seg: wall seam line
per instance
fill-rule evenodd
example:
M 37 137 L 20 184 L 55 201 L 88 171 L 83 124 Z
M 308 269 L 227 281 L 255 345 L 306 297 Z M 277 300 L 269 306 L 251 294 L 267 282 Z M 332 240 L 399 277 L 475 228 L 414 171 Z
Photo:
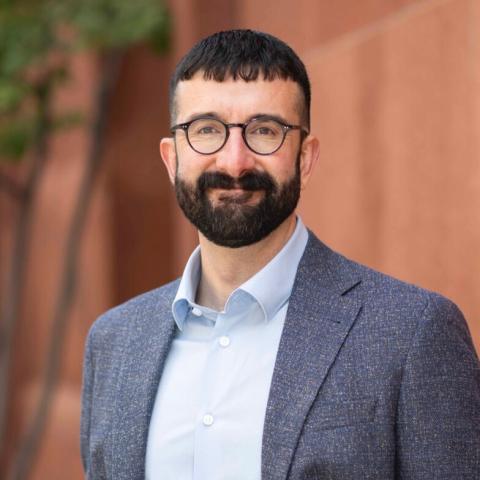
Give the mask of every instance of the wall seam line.
M 324 56 L 343 49 L 349 49 L 372 38 L 376 35 L 400 24 L 412 18 L 418 17 L 445 5 L 459 0 L 423 0 L 423 1 L 401 8 L 379 20 L 350 32 L 337 36 L 323 44 L 303 52 L 302 57 L 307 64 L 314 60 L 318 60 L 318 56 Z

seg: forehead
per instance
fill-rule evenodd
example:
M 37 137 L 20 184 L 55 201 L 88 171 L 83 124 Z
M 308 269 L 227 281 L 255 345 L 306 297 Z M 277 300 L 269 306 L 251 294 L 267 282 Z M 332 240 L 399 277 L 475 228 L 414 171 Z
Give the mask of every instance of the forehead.
M 243 122 L 259 114 L 268 114 L 278 116 L 291 123 L 299 123 L 301 115 L 301 93 L 299 85 L 291 80 L 275 79 L 270 81 L 261 79 L 247 82 L 241 79 L 235 80 L 228 78 L 221 82 L 203 79 L 203 75 L 197 74 L 192 79 L 179 82 L 175 92 L 175 114 L 177 123 L 185 122 L 198 115 L 209 113 L 213 113 L 223 120 L 230 122 Z

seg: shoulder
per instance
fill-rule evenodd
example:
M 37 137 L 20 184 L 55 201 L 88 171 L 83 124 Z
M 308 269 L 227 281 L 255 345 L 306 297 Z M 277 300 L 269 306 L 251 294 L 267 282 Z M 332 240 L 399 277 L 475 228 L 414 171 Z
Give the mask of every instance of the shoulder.
M 433 319 L 440 322 L 455 323 L 465 329 L 466 327 L 463 316 L 458 308 L 452 301 L 441 295 L 416 285 L 400 280 L 345 257 L 331 249 L 310 233 L 309 242 L 299 268 L 299 280 L 304 283 L 304 288 L 308 283 L 308 277 L 324 285 L 325 288 L 332 288 L 343 297 L 357 300 L 362 304 L 364 312 L 375 318 L 379 324 L 409 325 L 414 329 L 418 328 L 420 322 L 427 322 Z M 302 269 L 309 273 L 305 274 L 300 273 Z
M 129 337 L 136 330 L 140 329 L 144 319 L 164 315 L 169 315 L 172 303 L 178 288 L 179 281 L 178 279 L 163 286 L 141 294 L 130 299 L 125 302 L 110 309 L 98 317 L 92 325 L 88 334 L 87 343 L 111 345 Z
M 429 367 L 428 374 L 454 371 L 470 378 L 475 378 L 476 386 L 480 385 L 480 367 L 468 326 L 460 309 L 449 299 L 439 294 L 392 277 L 349 259 L 333 251 L 312 235 L 299 268 L 299 289 L 303 289 L 302 304 L 311 304 L 322 298 L 322 294 L 315 296 L 315 289 L 328 289 L 334 299 L 331 304 L 338 309 L 356 305 L 349 310 L 357 314 L 344 345 L 344 355 L 352 364 L 356 364 L 364 357 L 366 367 L 373 373 L 371 378 L 381 378 L 392 366 L 395 373 L 406 369 L 425 379 L 427 375 L 423 369 Z M 315 309 L 321 312 L 321 305 L 317 304 Z

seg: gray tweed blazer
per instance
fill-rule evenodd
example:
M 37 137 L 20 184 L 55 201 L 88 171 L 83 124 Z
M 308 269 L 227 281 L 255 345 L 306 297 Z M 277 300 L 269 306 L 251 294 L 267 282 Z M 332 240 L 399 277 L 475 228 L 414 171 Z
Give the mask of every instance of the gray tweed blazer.
M 456 306 L 441 296 L 398 281 L 353 262 L 330 250 L 311 234 L 297 273 L 274 370 L 264 425 L 262 455 L 262 479 L 382 480 L 480 480 L 480 367 L 466 323 Z M 85 353 L 81 434 L 81 452 L 88 479 L 143 480 L 148 427 L 156 392 L 175 329 L 170 307 L 178 286 L 177 281 L 135 298 L 107 312 L 96 321 L 88 336 Z

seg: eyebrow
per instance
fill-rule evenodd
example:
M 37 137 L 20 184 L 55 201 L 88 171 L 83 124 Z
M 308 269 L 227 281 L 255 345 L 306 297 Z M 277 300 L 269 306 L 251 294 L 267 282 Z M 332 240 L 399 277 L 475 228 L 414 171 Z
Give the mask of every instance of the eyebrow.
M 215 119 L 222 120 L 221 116 L 215 112 L 200 112 L 198 113 L 194 113 L 188 116 L 183 123 L 187 123 L 200 118 L 211 118 Z
M 187 123 L 195 120 L 201 118 L 208 118 L 217 119 L 225 122 L 226 123 L 230 123 L 225 120 L 222 116 L 215 112 L 200 112 L 198 113 L 194 113 L 188 116 L 183 123 Z M 283 117 L 279 115 L 268 113 L 263 113 L 259 112 L 252 115 L 247 119 L 244 123 L 256 118 L 266 118 L 278 121 L 280 123 L 287 125 L 293 124 Z
M 291 125 L 293 123 L 291 122 L 290 122 L 285 118 L 279 115 L 268 113 L 258 113 L 252 116 L 251 116 L 249 120 L 253 119 L 254 118 L 266 118 L 270 119 L 275 120 L 280 123 L 287 125 Z

